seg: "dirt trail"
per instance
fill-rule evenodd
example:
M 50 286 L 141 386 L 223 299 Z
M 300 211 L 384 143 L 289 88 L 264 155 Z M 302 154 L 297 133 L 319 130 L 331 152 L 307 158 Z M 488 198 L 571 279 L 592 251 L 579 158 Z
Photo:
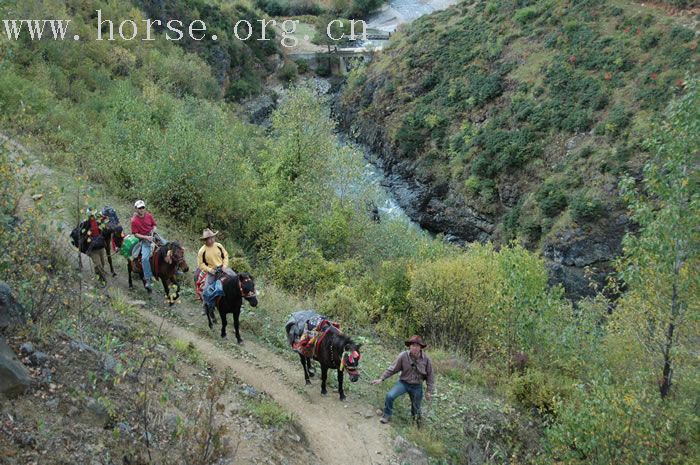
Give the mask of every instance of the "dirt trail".
M 244 352 L 255 357 L 252 362 L 232 355 L 216 346 L 213 342 L 197 335 L 190 331 L 148 311 L 141 308 L 141 313 L 156 325 L 163 323 L 163 331 L 171 337 L 191 342 L 217 369 L 231 368 L 239 379 L 261 391 L 265 392 L 281 405 L 294 414 L 315 454 L 325 463 L 338 465 L 391 463 L 392 451 L 387 447 L 392 442 L 387 428 L 383 428 L 368 406 L 358 405 L 360 401 L 349 398 L 342 404 L 337 398 L 337 393 L 331 391 L 326 398 L 321 396 L 318 382 L 305 389 L 303 396 L 287 380 L 292 370 L 297 383 L 301 385 L 304 381 L 299 368 L 293 370 L 286 361 L 258 344 L 245 341 Z
M 142 306 L 138 307 L 141 314 L 163 330 L 170 337 L 191 342 L 207 361 L 220 370 L 231 369 L 237 378 L 258 390 L 267 394 L 294 416 L 305 435 L 311 450 L 322 463 L 332 465 L 349 465 L 353 464 L 386 465 L 397 463 L 392 444 L 391 428 L 380 424 L 372 406 L 353 396 L 352 387 L 346 389 L 347 401 L 339 402 L 337 393 L 330 389 L 327 397 L 320 395 L 320 379 L 314 380 L 312 386 L 304 386 L 302 368 L 260 344 L 248 340 L 241 346 L 229 341 L 224 348 L 217 346 L 219 328 L 215 326 L 210 338 L 198 335 L 195 328 L 206 327 L 206 319 L 201 314 L 201 307 L 195 302 L 181 301 L 173 308 L 192 328 L 187 328 L 167 318 L 162 317 Z M 0 143 L 7 143 L 11 151 L 24 155 L 25 161 L 32 161 L 26 171 L 35 175 L 50 177 L 53 171 L 36 160 L 25 147 L 0 132 Z M 110 279 L 109 287 L 118 287 L 129 293 L 122 260 L 115 256 L 115 266 L 118 276 Z M 56 236 L 61 246 L 73 256 L 75 250 L 64 233 Z M 151 305 L 162 305 L 162 289 L 155 283 Z M 135 298 L 146 297 L 142 290 L 138 290 Z M 335 374 L 332 370 L 329 374 L 330 385 Z M 26 197 L 22 203 L 32 203 Z M 86 256 L 83 263 L 91 263 Z M 262 298 L 260 305 L 266 304 Z

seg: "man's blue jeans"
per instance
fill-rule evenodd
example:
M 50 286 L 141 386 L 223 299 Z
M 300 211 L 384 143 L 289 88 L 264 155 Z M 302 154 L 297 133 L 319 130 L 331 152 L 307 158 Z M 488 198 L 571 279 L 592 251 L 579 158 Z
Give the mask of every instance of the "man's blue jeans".
M 423 393 L 422 384 L 412 384 L 399 380 L 390 390 L 387 394 L 385 400 L 384 415 L 389 418 L 393 412 L 393 404 L 395 399 L 402 395 L 408 393 L 411 400 L 411 412 L 413 417 L 420 416 L 420 410 Z
M 147 240 L 142 240 L 141 243 L 142 269 L 143 267 L 144 279 L 149 282 L 153 277 L 150 262 L 150 258 L 152 254 L 152 243 Z

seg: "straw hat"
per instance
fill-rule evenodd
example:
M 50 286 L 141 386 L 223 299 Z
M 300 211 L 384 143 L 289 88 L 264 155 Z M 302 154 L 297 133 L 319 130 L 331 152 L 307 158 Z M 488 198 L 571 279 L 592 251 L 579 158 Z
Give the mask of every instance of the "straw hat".
M 411 344 L 415 343 L 420 344 L 421 348 L 425 348 L 428 346 L 426 345 L 421 337 L 417 335 L 414 335 L 405 341 L 405 344 L 408 348 Z
M 211 229 L 207 228 L 203 231 L 201 238 L 200 236 L 201 241 L 202 240 L 205 240 L 209 238 L 215 237 L 219 233 L 218 231 L 214 232 Z

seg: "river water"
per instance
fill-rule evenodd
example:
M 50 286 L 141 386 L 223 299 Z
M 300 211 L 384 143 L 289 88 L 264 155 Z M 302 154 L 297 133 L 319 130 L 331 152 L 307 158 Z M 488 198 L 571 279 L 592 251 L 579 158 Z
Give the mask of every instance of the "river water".
M 424 15 L 444 9 L 456 3 L 459 0 L 391 0 L 378 11 L 370 15 L 367 21 L 367 29 L 374 29 L 385 32 L 393 32 L 402 24 L 409 23 Z M 355 149 L 362 152 L 367 161 L 363 177 L 363 181 L 374 187 L 372 195 L 381 217 L 404 220 L 418 228 L 420 227 L 408 217 L 385 185 L 385 177 L 382 170 L 369 161 L 377 158 L 369 152 L 369 148 L 351 141 L 343 134 L 339 134 L 339 139 L 342 144 L 349 145 Z M 364 41 L 361 46 L 381 46 L 387 41 Z
M 437 11 L 442 10 L 456 3 L 459 0 L 391 0 L 376 12 L 370 15 L 367 21 L 368 28 L 375 29 L 385 32 L 394 32 L 398 26 L 405 23 L 409 23 L 422 16 Z

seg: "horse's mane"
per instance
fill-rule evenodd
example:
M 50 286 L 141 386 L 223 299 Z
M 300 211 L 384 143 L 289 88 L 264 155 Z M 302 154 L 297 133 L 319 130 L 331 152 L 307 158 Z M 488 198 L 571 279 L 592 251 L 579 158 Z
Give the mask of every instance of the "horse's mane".
M 177 242 L 168 242 L 168 243 L 158 248 L 157 253 L 159 257 L 159 259 L 164 259 L 169 250 L 174 250 L 183 248 L 178 244 L 180 243 Z
M 236 277 L 231 277 L 228 279 L 224 280 L 223 285 L 223 291 L 226 296 L 232 296 L 234 295 L 231 291 L 240 296 L 240 290 L 238 284 L 239 280 L 239 276 L 237 274 Z
M 341 332 L 337 332 L 332 334 L 331 344 L 333 345 L 334 349 L 338 349 L 339 353 L 343 352 L 346 346 L 354 347 L 358 345 L 353 341 L 351 337 Z

